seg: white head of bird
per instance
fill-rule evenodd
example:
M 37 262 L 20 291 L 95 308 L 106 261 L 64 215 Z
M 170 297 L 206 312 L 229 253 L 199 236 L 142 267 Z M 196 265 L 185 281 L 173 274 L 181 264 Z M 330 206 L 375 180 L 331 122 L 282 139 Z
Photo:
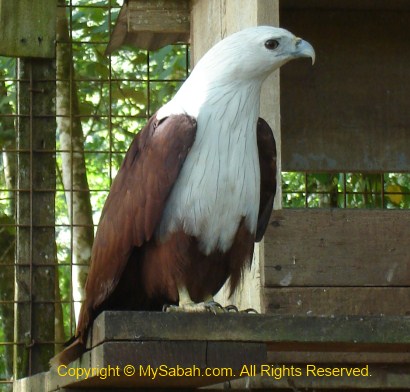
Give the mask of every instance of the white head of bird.
M 310 57 L 313 64 L 315 60 L 315 52 L 312 46 L 306 41 L 281 28 L 268 26 L 258 26 L 244 29 L 225 38 L 212 47 L 199 61 L 188 78 L 170 103 L 161 109 L 157 117 L 162 118 L 170 114 L 185 113 L 196 117 L 201 104 L 217 89 L 217 93 L 231 89 L 237 90 L 244 86 L 252 85 L 252 89 L 257 95 L 264 80 L 274 71 L 292 59 L 304 57 Z

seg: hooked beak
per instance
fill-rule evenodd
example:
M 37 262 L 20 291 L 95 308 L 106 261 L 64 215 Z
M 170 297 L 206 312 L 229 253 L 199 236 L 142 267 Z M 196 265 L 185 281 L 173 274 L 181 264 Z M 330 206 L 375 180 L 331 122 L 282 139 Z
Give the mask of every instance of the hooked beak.
M 312 66 L 315 62 L 315 53 L 314 49 L 310 43 L 300 38 L 296 39 L 295 47 L 295 51 L 292 53 L 293 57 L 297 58 L 302 57 L 307 57 L 311 58 L 312 62 Z

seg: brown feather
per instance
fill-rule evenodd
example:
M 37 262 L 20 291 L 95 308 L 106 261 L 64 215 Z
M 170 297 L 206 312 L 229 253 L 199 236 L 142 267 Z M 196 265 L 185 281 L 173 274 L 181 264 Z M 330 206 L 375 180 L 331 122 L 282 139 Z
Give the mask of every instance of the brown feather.
M 135 265 L 131 262 L 139 252 L 135 251 L 145 243 L 150 241 L 159 222 L 169 194 L 195 138 L 196 132 L 196 119 L 186 115 L 174 115 L 160 121 L 154 115 L 145 127 L 135 137 L 127 153 L 123 163 L 113 183 L 103 209 L 92 252 L 90 268 L 86 284 L 86 297 L 80 312 L 75 342 L 54 358 L 53 363 L 76 359 L 84 349 L 90 324 L 99 313 L 106 308 L 106 304 L 113 303 L 111 297 L 124 273 L 124 269 L 135 269 Z M 126 290 L 132 289 L 130 295 L 134 297 L 138 287 L 131 285 Z M 120 308 L 118 302 L 113 308 Z
M 276 145 L 272 130 L 264 119 L 260 118 L 259 117 L 257 125 L 257 139 L 261 177 L 260 203 L 256 236 L 256 242 L 261 241 L 266 230 L 272 212 L 274 199 L 276 192 L 276 177 L 277 173 L 276 162 Z
M 135 248 L 116 288 L 107 300 L 101 305 L 101 309 L 156 310 L 161 310 L 164 304 L 178 304 L 178 285 L 182 285 L 187 288 L 192 300 L 200 302 L 209 295 L 215 295 L 230 276 L 230 283 L 231 293 L 237 287 L 244 267 L 251 262 L 254 244 L 254 235 L 247 230 L 243 219 L 240 225 L 232 246 L 228 252 L 215 251 L 208 255 L 203 254 L 199 249 L 199 245 L 197 239 L 186 234 L 181 230 L 171 234 L 163 243 L 154 238 L 139 248 Z
M 50 360 L 50 366 L 53 368 L 57 368 L 58 366 L 63 364 L 66 365 L 78 358 L 84 353 L 86 348 L 84 343 L 79 339 L 75 339 L 72 343 L 61 352 L 55 356 Z

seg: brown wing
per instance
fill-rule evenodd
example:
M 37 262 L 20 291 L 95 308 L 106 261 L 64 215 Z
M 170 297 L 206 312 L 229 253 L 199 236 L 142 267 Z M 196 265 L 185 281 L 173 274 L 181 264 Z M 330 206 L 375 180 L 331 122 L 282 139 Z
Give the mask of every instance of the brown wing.
M 259 153 L 259 159 L 261 175 L 260 206 L 259 210 L 256 237 L 256 242 L 261 241 L 267 227 L 272 212 L 274 199 L 276 192 L 276 146 L 272 130 L 264 119 L 260 118 L 259 117 L 257 125 L 257 141 Z
M 86 284 L 86 298 L 82 307 L 76 336 L 83 334 L 90 324 L 95 309 L 109 297 L 117 285 L 134 247 L 139 247 L 145 242 L 150 240 L 160 220 L 166 201 L 195 138 L 196 130 L 196 122 L 194 118 L 184 115 L 175 115 L 167 118 L 158 123 L 155 114 L 141 132 L 137 134 L 127 153 L 123 163 L 113 183 L 103 209 L 92 252 L 91 264 Z

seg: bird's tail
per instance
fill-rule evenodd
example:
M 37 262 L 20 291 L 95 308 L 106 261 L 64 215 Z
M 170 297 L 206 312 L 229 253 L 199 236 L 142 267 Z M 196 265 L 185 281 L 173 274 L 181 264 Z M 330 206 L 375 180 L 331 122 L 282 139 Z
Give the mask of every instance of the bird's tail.
M 65 349 L 58 354 L 51 358 L 50 363 L 51 368 L 57 369 L 56 368 L 61 365 L 66 365 L 70 363 L 78 358 L 85 352 L 86 348 L 80 337 L 74 339 L 72 343 L 68 345 Z

